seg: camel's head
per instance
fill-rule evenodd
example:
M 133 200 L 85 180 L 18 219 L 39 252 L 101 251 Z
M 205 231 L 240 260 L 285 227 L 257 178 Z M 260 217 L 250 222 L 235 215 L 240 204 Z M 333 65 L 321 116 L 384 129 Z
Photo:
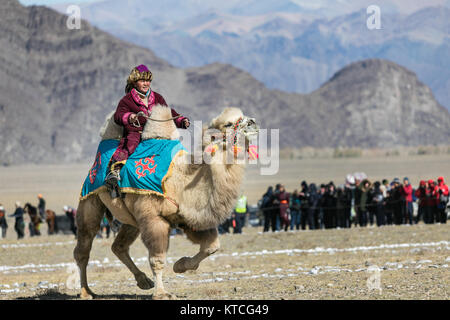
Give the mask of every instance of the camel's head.
M 212 120 L 208 128 L 213 128 L 225 133 L 226 130 L 233 129 L 247 137 L 258 133 L 259 129 L 258 125 L 256 123 L 254 118 L 250 118 L 244 115 L 242 111 L 238 108 L 232 107 L 228 107 L 223 110 L 221 114 Z
M 152 107 L 152 108 L 150 117 L 145 124 L 144 129 L 142 135 L 142 140 L 153 139 L 165 139 L 174 140 L 179 139 L 179 133 L 173 120 L 172 121 L 172 116 L 171 109 L 165 106 L 156 105 Z
M 223 149 L 227 147 L 234 146 L 235 155 L 239 144 L 239 151 L 243 145 L 247 149 L 249 146 L 249 141 L 250 137 L 257 134 L 259 130 L 259 127 L 256 123 L 254 118 L 250 118 L 244 115 L 242 111 L 238 108 L 233 107 L 229 107 L 224 109 L 220 115 L 215 118 L 210 122 L 209 126 L 204 128 L 204 132 L 208 131 L 208 133 L 204 135 L 203 146 L 206 147 L 216 143 L 216 146 L 222 145 Z
M 212 120 L 209 125 L 208 129 L 214 129 L 220 131 L 224 136 L 232 134 L 243 135 L 247 143 L 250 136 L 257 134 L 259 130 L 259 126 L 256 124 L 255 119 L 245 116 L 242 111 L 238 108 L 232 107 L 228 107 L 223 110 L 221 114 Z

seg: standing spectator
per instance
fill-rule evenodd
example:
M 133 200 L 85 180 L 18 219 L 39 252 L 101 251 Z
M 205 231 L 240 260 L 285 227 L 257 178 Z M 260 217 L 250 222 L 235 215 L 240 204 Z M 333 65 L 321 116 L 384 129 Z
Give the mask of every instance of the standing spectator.
M 323 196 L 322 205 L 323 203 L 323 217 L 324 227 L 327 229 L 336 228 L 337 224 L 336 222 L 337 218 L 337 194 L 335 188 L 334 183 L 330 182 L 326 187 Z
M 6 219 L 6 213 L 4 208 L 1 204 L 0 207 L 0 226 L 2 230 L 2 238 L 6 238 L 6 236 L 8 225 Z
M 109 222 L 106 216 L 105 215 L 102 219 L 101 226 L 102 234 L 104 230 L 106 234 L 106 238 L 109 238 L 110 234 L 111 228 L 109 224 Z
M 427 203 L 429 223 L 432 224 L 439 221 L 437 211 L 437 204 L 439 196 L 437 187 L 432 179 L 431 178 L 428 182 L 427 193 L 426 192 L 427 198 Z
M 276 199 L 278 200 L 279 204 L 279 215 L 281 224 L 281 228 L 285 231 L 287 231 L 289 227 L 290 223 L 289 214 L 289 201 L 290 195 L 286 191 L 284 185 L 280 185 L 279 190 L 279 191 L 276 195 Z
M 413 192 L 413 189 L 407 177 L 405 177 L 403 181 L 403 185 L 401 185 L 401 190 L 403 206 L 403 223 L 406 224 L 408 219 L 410 225 L 414 224 L 413 223 L 413 200 L 412 196 Z
M 337 213 L 336 211 L 337 217 L 337 227 L 342 228 L 350 228 L 351 224 L 351 210 L 352 192 L 350 188 L 345 185 L 340 185 L 337 189 L 337 195 L 336 193 L 337 199 L 336 207 Z
M 46 203 L 42 195 L 43 194 L 38 194 L 38 199 L 39 203 L 38 204 L 38 208 L 39 214 L 42 220 L 44 221 L 46 220 L 45 211 Z
M 388 225 L 392 225 L 393 223 L 394 201 L 393 203 L 392 189 L 390 187 L 386 192 L 386 196 L 384 200 L 384 208 L 386 220 L 386 224 Z
M 402 224 L 403 220 L 403 212 L 404 212 L 403 208 L 404 208 L 401 188 L 400 181 L 398 178 L 394 178 L 393 183 L 391 187 L 391 197 L 394 224 L 398 225 Z
M 273 199 L 272 206 L 273 210 L 271 211 L 272 229 L 274 231 L 279 231 L 280 229 L 280 204 L 278 199 L 278 195 L 280 191 L 281 184 L 278 184 L 275 186 L 275 190 L 273 194 Z M 274 227 L 275 225 L 275 230 L 273 229 Z
M 443 177 L 439 177 L 438 180 L 437 190 L 439 198 L 439 201 L 437 207 L 439 221 L 442 223 L 446 223 L 447 221 L 447 214 L 446 210 L 447 208 L 447 204 L 449 200 L 449 189 L 447 185 L 445 184 L 444 179 Z
M 380 189 L 382 193 L 384 199 L 385 198 L 387 197 L 387 192 L 388 192 L 390 188 L 389 187 L 389 183 L 387 179 L 383 179 L 382 182 L 381 186 L 380 184 Z
M 232 232 L 235 233 L 242 233 L 242 228 L 244 227 L 246 214 L 248 211 L 247 197 L 245 195 L 241 194 L 241 195 L 237 201 L 237 203 L 234 210 L 233 215 L 235 222 L 233 226 L 234 231 Z
M 269 186 L 265 194 L 263 195 L 260 208 L 263 212 L 264 218 L 264 225 L 263 232 L 268 232 L 270 228 L 271 223 L 271 219 L 272 211 L 271 213 L 272 208 L 273 196 L 273 187 Z
M 359 179 L 355 177 L 354 199 L 354 205 L 356 216 L 354 221 L 356 226 L 360 223 L 361 219 L 361 207 L 360 209 L 361 197 L 362 193 L 361 188 L 361 183 Z
M 300 230 L 301 218 L 301 202 L 299 196 L 298 190 L 296 188 L 293 193 L 291 197 L 290 203 L 291 215 L 291 223 L 290 230 L 293 230 L 295 225 L 296 230 Z
M 359 208 L 360 212 L 359 219 L 359 223 L 360 227 L 365 227 L 367 224 L 367 215 L 369 199 L 369 193 L 371 186 L 370 180 L 364 179 L 360 184 L 358 188 L 360 191 L 360 197 Z
M 316 211 L 317 217 L 314 218 L 318 221 L 319 229 L 323 229 L 324 227 L 324 202 L 325 198 L 324 196 L 326 192 L 326 186 L 325 184 L 321 184 L 320 186 L 319 193 L 319 199 L 318 210 Z
M 8 216 L 11 217 L 15 217 L 15 224 L 14 228 L 17 234 L 18 238 L 18 239 L 22 239 L 24 236 L 24 229 L 25 227 L 24 220 L 23 216 L 24 212 L 19 201 L 18 200 L 15 204 L 16 209 L 14 213 Z
M 417 225 L 422 218 L 424 222 L 424 223 L 428 223 L 428 215 L 426 211 L 427 210 L 426 205 L 427 201 L 426 192 L 426 181 L 422 180 L 421 180 L 419 184 L 419 188 L 415 191 L 415 195 L 418 200 L 418 213 L 416 219 L 416 223 Z
M 376 222 L 377 226 L 380 226 L 385 225 L 386 221 L 385 222 L 384 206 L 383 204 L 384 200 L 383 193 L 381 189 L 381 185 L 379 181 L 374 182 L 374 187 L 372 193 L 372 201 L 376 218 Z
M 374 223 L 376 218 L 375 219 L 376 213 L 376 204 L 373 198 L 374 196 L 374 189 L 372 185 L 372 188 L 369 189 L 369 191 L 367 199 L 367 204 L 368 220 L 368 224 L 369 222 L 370 226 L 373 226 Z
M 345 228 L 351 228 L 352 208 L 352 204 L 354 191 L 354 187 L 348 182 L 345 183 L 344 190 L 343 200 L 344 208 L 344 217 L 345 221 L 344 222 Z
M 308 188 L 309 192 L 308 203 L 308 220 L 309 228 L 313 230 L 318 229 L 320 228 L 319 219 L 319 201 L 320 197 L 317 191 L 316 185 L 313 183 L 311 183 Z
M 75 236 L 76 238 L 77 234 L 77 229 L 75 221 L 76 214 L 76 210 L 71 207 L 67 206 L 64 206 L 63 209 L 67 218 L 69 219 L 70 227 L 71 230 Z
M 301 216 L 300 220 L 301 222 L 302 230 L 306 230 L 306 225 L 307 221 L 309 223 L 308 215 L 309 207 L 308 201 L 309 197 L 308 186 L 306 181 L 302 181 L 301 186 L 302 188 L 299 194 L 300 203 L 301 209 Z M 310 223 L 309 225 L 309 229 L 313 229 Z

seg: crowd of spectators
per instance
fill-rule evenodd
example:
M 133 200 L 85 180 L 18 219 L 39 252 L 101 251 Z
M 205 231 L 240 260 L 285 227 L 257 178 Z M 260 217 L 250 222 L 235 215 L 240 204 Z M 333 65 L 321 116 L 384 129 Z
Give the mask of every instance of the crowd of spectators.
M 386 179 L 372 183 L 363 172 L 352 175 L 348 175 L 344 184 L 336 186 L 332 181 L 326 184 L 317 185 L 313 183 L 301 182 L 301 188 L 288 193 L 282 184 L 277 184 L 274 189 L 271 185 L 258 204 L 259 209 L 263 217 L 264 232 L 271 231 L 309 229 L 349 228 L 353 226 L 365 227 L 369 225 L 381 226 L 386 225 L 416 224 L 422 221 L 427 224 L 438 223 L 447 223 L 447 206 L 449 199 L 449 190 L 442 176 L 435 181 L 431 179 L 427 181 L 421 181 L 418 187 L 414 189 L 407 177 L 402 180 L 395 178 L 390 182 Z

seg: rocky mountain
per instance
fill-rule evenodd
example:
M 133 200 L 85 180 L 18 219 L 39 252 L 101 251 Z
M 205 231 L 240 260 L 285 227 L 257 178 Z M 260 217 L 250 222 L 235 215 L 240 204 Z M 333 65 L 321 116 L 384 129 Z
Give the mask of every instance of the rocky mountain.
M 329 146 L 381 147 L 386 146 L 448 143 L 450 136 L 450 113 L 434 99 L 430 89 L 418 80 L 414 73 L 390 61 L 377 59 L 364 60 L 348 65 L 318 89 L 309 94 L 298 94 L 269 89 L 247 72 L 227 64 L 215 63 L 205 66 L 180 69 L 159 58 L 151 50 L 120 40 L 82 20 L 81 29 L 67 29 L 67 17 L 49 8 L 38 6 L 24 7 L 16 0 L 3 0 L 0 5 L 0 78 L 0 144 L 3 150 L 1 163 L 91 161 L 99 141 L 98 131 L 108 113 L 114 110 L 124 93 L 125 80 L 133 66 L 143 63 L 149 65 L 154 75 L 153 89 L 161 93 L 169 104 L 179 112 L 189 116 L 192 121 L 198 120 L 207 121 L 217 114 L 224 106 L 238 106 L 248 115 L 256 118 L 263 128 L 280 130 L 280 147 Z
M 99 3 L 81 5 L 82 15 L 94 25 L 122 39 L 153 50 L 155 54 L 178 67 L 194 67 L 216 62 L 228 63 L 247 71 L 270 88 L 299 93 L 309 93 L 323 84 L 336 72 L 348 64 L 358 60 L 377 58 L 391 60 L 415 72 L 422 81 L 432 89 L 438 101 L 450 110 L 450 3 L 446 0 L 414 1 L 402 1 L 381 0 L 376 3 L 380 8 L 381 30 L 369 30 L 366 25 L 368 15 L 365 9 L 374 2 L 369 0 L 316 1 L 286 0 L 205 1 L 191 0 L 169 0 L 165 1 L 143 0 L 107 0 Z M 67 6 L 59 5 L 58 9 L 64 12 Z

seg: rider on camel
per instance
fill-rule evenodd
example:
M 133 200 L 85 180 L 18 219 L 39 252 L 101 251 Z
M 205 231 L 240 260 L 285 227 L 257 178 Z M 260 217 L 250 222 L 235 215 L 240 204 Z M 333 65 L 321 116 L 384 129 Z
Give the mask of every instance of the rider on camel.
M 151 89 L 152 73 L 146 66 L 141 64 L 131 70 L 125 89 L 126 94 L 120 101 L 115 112 L 114 119 L 115 123 L 124 127 L 123 132 L 123 136 L 108 166 L 109 172 L 104 182 L 111 192 L 112 197 L 118 197 L 118 182 L 120 179 L 120 171 L 128 158 L 135 150 L 141 141 L 141 136 L 144 127 L 154 105 L 158 105 L 168 106 L 163 96 Z M 189 127 L 190 123 L 188 118 L 180 115 L 171 107 L 172 116 L 177 127 L 185 129 Z M 142 112 L 146 117 L 137 114 Z

